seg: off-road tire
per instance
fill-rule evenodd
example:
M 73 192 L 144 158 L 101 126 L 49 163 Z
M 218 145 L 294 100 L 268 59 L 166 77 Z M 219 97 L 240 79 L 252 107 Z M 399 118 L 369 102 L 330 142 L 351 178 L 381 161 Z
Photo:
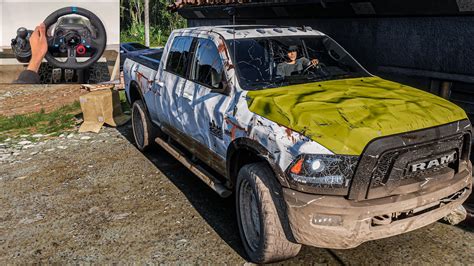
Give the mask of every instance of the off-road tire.
M 264 263 L 280 261 L 296 256 L 301 249 L 301 245 L 289 241 L 283 228 L 282 221 L 278 213 L 285 215 L 285 203 L 282 197 L 280 184 L 277 181 L 271 169 L 264 163 L 254 163 L 243 166 L 238 173 L 235 196 L 236 200 L 236 207 L 239 230 L 243 245 L 250 260 L 255 263 Z M 245 202 L 241 202 L 241 198 L 249 198 L 245 196 L 250 187 L 253 193 L 256 204 L 258 211 L 259 218 L 257 223 L 260 225 L 258 241 L 250 243 L 246 236 L 244 226 L 251 226 L 247 217 L 253 213 Z M 247 214 L 244 213 L 247 209 Z
M 135 100 L 132 105 L 132 128 L 135 141 L 137 148 L 141 151 L 146 151 L 154 144 L 155 140 L 159 133 L 152 123 L 149 118 L 146 110 L 142 101 L 143 100 Z

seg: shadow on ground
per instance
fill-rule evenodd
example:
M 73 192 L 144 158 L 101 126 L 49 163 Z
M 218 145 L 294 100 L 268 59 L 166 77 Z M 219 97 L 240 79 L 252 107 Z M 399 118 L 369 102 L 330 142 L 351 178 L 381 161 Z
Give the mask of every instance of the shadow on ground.
M 220 237 L 243 258 L 246 259 L 245 252 L 239 236 L 234 204 L 234 196 L 224 199 L 219 196 L 203 182 L 173 157 L 159 146 L 155 144 L 149 151 L 143 153 L 147 158 L 151 162 L 184 194 L 188 200 L 198 212 Z M 116 128 L 131 144 L 135 145 L 135 142 L 129 121 L 126 125 Z
M 471 261 L 474 257 L 469 252 L 469 246 L 474 245 L 473 228 L 465 224 L 454 226 L 441 223 L 435 223 L 412 232 L 379 240 L 366 242 L 355 248 L 346 250 L 327 249 L 304 246 L 297 257 L 285 262 L 301 264 L 310 262 L 335 265 L 377 263 L 387 264 L 396 263 L 447 263 L 455 261 L 464 262 Z M 236 252 L 243 258 L 247 258 L 241 242 L 237 227 L 233 195 L 226 200 L 220 197 L 164 150 L 157 146 L 144 154 L 186 197 L 191 204 L 220 237 Z M 135 145 L 130 122 L 126 125 L 118 128 L 119 132 L 131 143 Z

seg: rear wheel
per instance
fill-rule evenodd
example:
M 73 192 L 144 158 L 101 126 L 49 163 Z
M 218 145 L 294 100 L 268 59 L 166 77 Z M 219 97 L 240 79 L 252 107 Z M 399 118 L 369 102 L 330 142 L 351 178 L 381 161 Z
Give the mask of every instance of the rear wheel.
M 150 148 L 151 144 L 153 144 L 155 139 L 158 135 L 157 129 L 154 128 L 149 118 L 143 103 L 142 100 L 137 100 L 133 102 L 132 109 L 132 126 L 134 138 L 138 149 L 141 151 L 145 151 Z
M 279 184 L 275 179 L 271 170 L 265 163 L 254 163 L 246 165 L 240 170 L 237 178 L 236 191 L 236 206 L 240 235 L 246 252 L 251 260 L 256 263 L 265 263 L 284 260 L 296 256 L 302 245 L 290 242 L 287 238 L 278 214 L 280 212 L 286 215 L 283 210 L 284 202 L 280 194 L 275 191 L 280 191 Z

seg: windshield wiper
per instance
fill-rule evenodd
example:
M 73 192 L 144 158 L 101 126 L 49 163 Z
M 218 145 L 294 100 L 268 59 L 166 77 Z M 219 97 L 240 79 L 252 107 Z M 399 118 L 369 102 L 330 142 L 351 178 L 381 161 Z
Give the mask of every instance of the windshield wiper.
M 281 82 L 279 81 L 255 81 L 251 82 L 247 82 L 247 85 L 251 87 L 257 87 L 257 89 L 275 88 L 276 87 L 281 86 L 281 84 L 277 84 Z

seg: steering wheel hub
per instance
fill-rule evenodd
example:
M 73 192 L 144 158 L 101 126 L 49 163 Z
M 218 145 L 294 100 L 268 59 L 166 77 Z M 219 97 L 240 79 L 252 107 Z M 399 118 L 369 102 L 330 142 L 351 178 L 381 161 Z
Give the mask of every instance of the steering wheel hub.
M 81 42 L 81 36 L 76 32 L 70 32 L 64 37 L 65 43 L 69 46 L 74 47 L 80 44 Z

